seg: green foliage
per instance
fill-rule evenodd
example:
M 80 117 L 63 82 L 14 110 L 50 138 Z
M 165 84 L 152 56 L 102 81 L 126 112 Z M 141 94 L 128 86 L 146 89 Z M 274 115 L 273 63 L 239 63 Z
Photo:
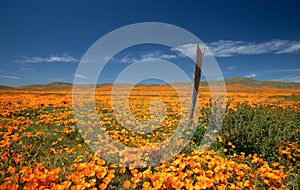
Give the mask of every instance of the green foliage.
M 277 152 L 278 148 L 287 143 L 297 142 L 299 138 L 299 132 L 297 132 L 300 127 L 300 113 L 290 108 L 283 108 L 272 106 L 262 106 L 252 107 L 244 103 L 237 106 L 237 111 L 230 109 L 224 121 L 220 134 L 225 140 L 222 144 L 226 147 L 229 141 L 237 147 L 232 151 L 240 153 L 243 152 L 247 154 L 262 154 L 263 158 L 268 161 L 279 161 Z

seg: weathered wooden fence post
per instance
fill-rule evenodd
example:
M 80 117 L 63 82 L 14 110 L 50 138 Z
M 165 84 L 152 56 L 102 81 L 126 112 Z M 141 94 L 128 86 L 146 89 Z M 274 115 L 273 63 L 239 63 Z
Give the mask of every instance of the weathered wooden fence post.
M 193 88 L 191 104 L 190 108 L 189 119 L 189 125 L 190 127 L 193 123 L 193 119 L 195 106 L 196 105 L 197 97 L 199 89 L 200 82 L 201 76 L 202 66 L 202 62 L 204 55 L 205 51 L 205 47 L 201 48 L 200 49 L 199 44 L 197 44 L 196 57 L 194 71 L 194 75 Z

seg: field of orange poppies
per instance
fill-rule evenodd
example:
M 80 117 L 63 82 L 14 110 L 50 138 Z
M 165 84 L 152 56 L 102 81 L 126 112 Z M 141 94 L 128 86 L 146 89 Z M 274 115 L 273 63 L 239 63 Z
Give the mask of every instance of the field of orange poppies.
M 134 168 L 129 165 L 118 165 L 104 159 L 99 153 L 90 147 L 101 146 L 95 142 L 90 142 L 85 134 L 97 124 L 74 116 L 72 100 L 72 91 L 66 90 L 0 90 L 0 150 L 1 154 L 0 163 L 0 189 L 175 189 L 299 189 L 300 182 L 300 90 L 264 87 L 249 87 L 237 85 L 227 86 L 227 102 L 225 118 L 221 129 L 208 150 L 202 151 L 198 148 L 205 134 L 209 121 L 211 101 L 210 94 L 207 87 L 201 87 L 198 100 L 200 111 L 197 116 L 197 125 L 193 133 L 185 132 L 192 135 L 186 146 L 169 160 L 154 166 L 148 166 L 144 159 L 145 167 Z M 131 114 L 139 121 L 147 121 L 151 116 L 150 106 L 152 101 L 159 99 L 167 105 L 166 112 L 160 123 L 149 132 L 131 132 L 130 127 L 136 127 L 134 123 L 126 122 L 126 120 L 118 121 L 114 115 L 110 95 L 111 85 L 105 85 L 97 88 L 95 98 L 98 120 L 102 127 L 102 131 L 116 141 L 130 147 L 142 148 L 153 147 L 170 138 L 177 128 L 178 118 L 181 114 L 179 100 L 174 89 L 165 85 L 145 86 L 141 85 L 134 88 L 130 96 L 129 105 Z M 112 152 L 130 164 L 132 158 L 125 153 Z M 101 135 L 96 138 L 101 142 Z M 128 117 L 125 111 L 123 117 Z M 79 130 L 78 125 L 82 126 Z

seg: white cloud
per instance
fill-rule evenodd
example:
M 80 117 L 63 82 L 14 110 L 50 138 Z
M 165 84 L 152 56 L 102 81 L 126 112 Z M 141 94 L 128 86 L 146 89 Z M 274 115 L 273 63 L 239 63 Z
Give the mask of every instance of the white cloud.
M 270 53 L 277 54 L 290 53 L 294 53 L 300 51 L 300 41 L 292 41 L 286 40 L 274 39 L 270 41 L 257 43 L 257 42 L 238 41 L 230 40 L 222 40 L 211 42 L 206 44 L 209 49 L 215 57 L 230 57 L 236 55 L 254 55 Z M 191 57 L 194 57 L 196 52 L 196 44 L 185 44 L 172 49 L 177 50 Z M 207 56 L 208 51 L 205 55 Z
M 15 76 L 14 76 L 0 75 L 0 79 L 1 78 L 14 79 L 19 80 L 22 78 Z
M 149 58 L 164 59 L 173 59 L 177 58 L 177 56 L 173 54 L 165 54 L 160 51 L 155 51 L 147 54 L 143 54 L 141 57 L 144 59 Z
M 299 75 L 295 76 L 291 75 L 288 75 L 280 78 L 274 79 L 271 80 L 286 82 L 300 82 L 300 76 Z
M 105 58 L 104 56 L 104 61 L 107 62 L 113 57 L 110 56 L 106 56 Z
M 206 44 L 208 45 L 208 46 L 216 57 L 229 57 L 231 56 L 240 54 L 241 55 L 253 55 L 269 53 L 277 53 L 277 54 L 293 45 L 296 42 L 292 42 L 287 40 L 278 40 L 274 39 L 274 40 L 266 42 L 259 43 L 251 42 L 238 41 L 226 40 L 222 40 Z
M 276 53 L 280 53 L 278 54 L 283 53 L 292 53 L 300 50 L 300 42 L 292 42 L 294 43 L 290 44 L 290 46 Z
M 85 76 L 80 74 L 73 74 L 74 77 L 83 79 L 87 79 L 89 78 Z
M 237 66 L 230 66 L 226 67 L 226 70 L 233 70 L 237 69 Z
M 175 55 L 165 54 L 161 55 L 160 54 L 159 58 L 164 59 L 174 59 L 178 56 Z
M 279 69 L 275 70 L 268 70 L 263 72 L 269 72 L 273 73 L 276 72 L 274 73 L 279 72 L 300 72 L 300 69 Z
M 137 59 L 136 58 L 131 56 L 131 54 L 127 54 L 126 56 L 119 60 L 115 60 L 117 59 L 113 60 L 119 62 L 124 63 L 132 63 L 137 61 Z
M 186 56 L 193 57 L 196 55 L 196 46 L 197 48 L 196 44 L 185 44 L 180 46 L 179 46 L 175 48 L 172 48 L 172 50 L 176 50 L 180 52 L 181 52 L 179 55 L 179 56 L 184 57 Z M 182 53 L 183 53 L 184 54 L 180 54 Z
M 243 77 L 250 78 L 255 78 L 256 76 L 256 74 L 255 73 L 251 73 L 251 74 L 246 75 Z
M 154 58 L 155 59 L 173 59 L 177 58 L 177 56 L 173 54 L 165 54 L 159 51 L 156 51 L 148 53 L 142 55 L 138 57 L 134 57 L 132 54 L 132 53 L 127 54 L 127 55 L 120 59 L 113 58 L 113 61 L 124 63 L 133 63 L 139 61 L 147 61 Z
M 28 63 L 43 63 L 48 62 L 46 63 L 57 62 L 77 62 L 79 61 L 75 58 L 71 56 L 67 55 L 60 56 L 54 55 L 49 56 L 51 57 L 32 57 L 26 58 L 19 60 L 15 60 L 15 62 Z
M 25 71 L 32 71 L 30 72 L 35 71 L 37 70 L 33 68 L 27 68 L 21 67 L 20 70 Z

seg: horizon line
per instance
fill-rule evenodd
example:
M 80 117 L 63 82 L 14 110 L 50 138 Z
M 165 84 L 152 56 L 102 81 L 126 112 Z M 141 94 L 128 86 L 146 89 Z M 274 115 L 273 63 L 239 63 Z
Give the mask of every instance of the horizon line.
M 95 83 L 78 83 L 59 81 L 52 81 L 54 82 L 42 83 L 38 84 L 34 83 L 22 85 L 15 85 L 17 86 L 11 85 L 4 85 L 0 84 L 0 86 L 7 87 L 21 87 L 37 85 L 41 85 L 41 86 L 49 84 L 58 83 L 62 83 L 70 85 L 165 85 L 178 84 L 182 84 L 193 83 L 191 82 L 181 82 L 163 83 L 165 82 L 159 83 L 140 83 L 136 84 L 128 83 L 115 83 L 111 82 Z M 287 81 L 269 80 L 261 80 L 249 77 L 233 77 L 229 78 L 225 78 L 220 80 L 202 80 L 201 83 L 216 82 L 221 82 L 223 79 L 225 83 L 225 80 L 232 79 L 249 79 L 254 81 L 263 82 L 271 82 L 290 83 L 295 83 L 300 84 L 300 82 L 292 81 Z

